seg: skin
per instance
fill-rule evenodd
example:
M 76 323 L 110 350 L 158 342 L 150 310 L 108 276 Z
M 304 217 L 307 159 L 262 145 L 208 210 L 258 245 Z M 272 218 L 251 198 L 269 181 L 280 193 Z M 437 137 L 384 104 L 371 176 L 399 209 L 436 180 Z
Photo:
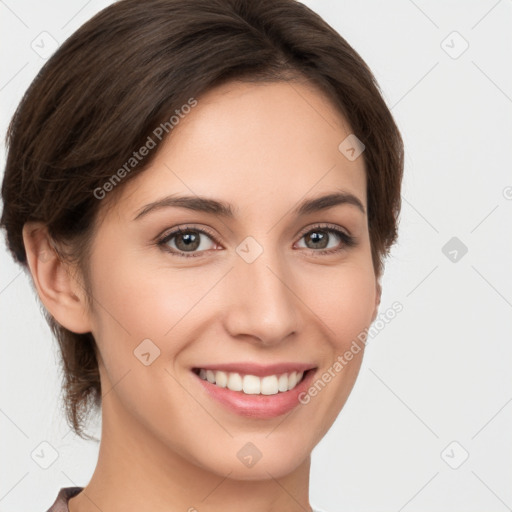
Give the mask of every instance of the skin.
M 317 377 L 327 370 L 377 315 L 381 289 L 373 267 L 366 214 L 353 205 L 343 204 L 298 218 L 290 212 L 302 200 L 341 190 L 355 194 L 367 210 L 364 158 L 349 161 L 337 148 L 352 130 L 327 97 L 306 83 L 229 83 L 209 91 L 173 131 L 148 169 L 124 186 L 112 209 L 102 211 L 90 261 L 93 309 L 87 310 L 83 289 L 70 269 L 54 255 L 42 225 L 26 224 L 24 234 L 32 276 L 42 302 L 59 323 L 74 332 L 92 332 L 100 350 L 99 364 L 103 394 L 101 443 L 97 466 L 87 487 L 69 502 L 70 512 L 125 510 L 239 512 L 241 503 L 245 512 L 286 512 L 310 510 L 308 491 L 311 452 L 336 419 L 355 383 L 364 351 L 360 351 L 307 405 L 299 405 L 289 414 L 270 419 L 249 418 L 232 412 L 206 395 L 189 368 L 209 363 L 253 361 L 265 364 L 284 361 L 309 362 L 318 367 Z M 174 193 L 195 194 L 230 202 L 237 213 L 234 220 L 175 207 L 157 210 L 138 220 L 132 220 L 144 205 Z M 213 230 L 217 241 L 203 234 L 200 257 L 185 258 L 173 255 L 154 244 L 154 239 L 181 224 Z M 329 247 L 343 247 L 337 254 L 318 255 L 318 249 L 302 234 L 327 221 L 358 240 L 355 247 L 347 247 L 333 234 L 329 235 Z M 147 367 L 132 352 L 147 337 L 160 349 L 160 356 Z M 264 250 L 250 265 L 235 250 L 247 236 L 252 236 Z M 240 462 L 236 453 L 249 441 L 261 451 L 263 457 L 250 469 Z M 184 248 L 175 239 L 166 246 Z

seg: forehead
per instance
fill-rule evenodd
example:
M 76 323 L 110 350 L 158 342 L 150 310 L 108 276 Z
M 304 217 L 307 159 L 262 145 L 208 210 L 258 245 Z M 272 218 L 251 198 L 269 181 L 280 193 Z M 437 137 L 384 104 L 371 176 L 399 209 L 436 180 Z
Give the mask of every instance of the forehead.
M 271 203 L 295 202 L 306 195 L 313 196 L 327 191 L 342 190 L 358 195 L 366 208 L 366 181 L 363 157 L 350 161 L 339 149 L 339 145 L 351 132 L 350 126 L 329 98 L 310 84 L 294 82 L 231 82 L 211 90 L 197 99 L 197 105 L 182 115 L 149 167 L 123 187 L 117 206 L 123 213 L 131 213 L 145 204 L 167 194 L 177 193 L 216 197 L 236 205 L 240 205 L 270 208 Z

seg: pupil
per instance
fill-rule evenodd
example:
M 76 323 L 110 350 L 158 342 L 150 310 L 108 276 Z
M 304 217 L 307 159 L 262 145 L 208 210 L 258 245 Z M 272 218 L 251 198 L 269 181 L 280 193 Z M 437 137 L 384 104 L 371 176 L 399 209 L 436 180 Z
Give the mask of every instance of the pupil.
M 308 238 L 313 241 L 313 243 L 318 247 L 313 247 L 315 248 L 324 248 L 326 247 L 325 242 L 327 239 L 327 235 L 326 237 L 325 233 L 319 232 L 312 232 L 314 233 L 310 234 Z M 319 244 L 321 246 L 319 247 L 318 246 Z M 323 244 L 321 243 L 324 242 Z
M 184 248 L 187 249 L 196 249 L 199 245 L 199 238 L 196 234 L 186 233 L 177 237 L 177 241 L 176 244 L 179 249 L 183 249 L 183 247 L 179 247 L 180 246 L 179 241 L 182 240 L 184 241 Z

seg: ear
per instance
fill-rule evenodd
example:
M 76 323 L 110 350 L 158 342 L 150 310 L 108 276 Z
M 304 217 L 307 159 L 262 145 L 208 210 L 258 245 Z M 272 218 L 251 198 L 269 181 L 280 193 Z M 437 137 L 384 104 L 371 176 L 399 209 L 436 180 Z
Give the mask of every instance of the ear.
M 372 324 L 375 320 L 377 316 L 380 303 L 381 302 L 382 288 L 380 281 L 377 278 L 375 282 L 376 284 L 376 290 L 375 307 L 371 321 Z
M 85 291 L 83 287 L 73 275 L 68 265 L 61 258 L 56 250 L 44 224 L 40 222 L 27 222 L 23 227 L 22 233 L 29 267 L 34 285 L 41 301 L 47 310 L 58 323 L 70 331 L 77 333 L 91 332 L 91 327 L 85 299 Z

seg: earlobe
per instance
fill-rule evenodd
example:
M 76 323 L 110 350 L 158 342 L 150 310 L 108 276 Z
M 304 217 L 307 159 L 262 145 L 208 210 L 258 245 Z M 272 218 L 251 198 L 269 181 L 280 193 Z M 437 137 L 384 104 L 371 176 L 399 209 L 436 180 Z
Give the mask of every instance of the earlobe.
M 375 308 L 372 317 L 371 322 L 372 324 L 375 320 L 378 314 L 379 304 L 380 306 L 382 292 L 382 288 L 381 284 L 379 280 L 376 280 L 376 291 Z
M 23 238 L 29 267 L 34 285 L 41 301 L 47 310 L 60 325 L 75 333 L 85 333 L 91 331 L 85 299 L 85 293 L 81 285 L 71 273 L 69 267 L 60 257 L 53 245 L 45 225 L 40 222 L 26 222 L 23 228 Z

